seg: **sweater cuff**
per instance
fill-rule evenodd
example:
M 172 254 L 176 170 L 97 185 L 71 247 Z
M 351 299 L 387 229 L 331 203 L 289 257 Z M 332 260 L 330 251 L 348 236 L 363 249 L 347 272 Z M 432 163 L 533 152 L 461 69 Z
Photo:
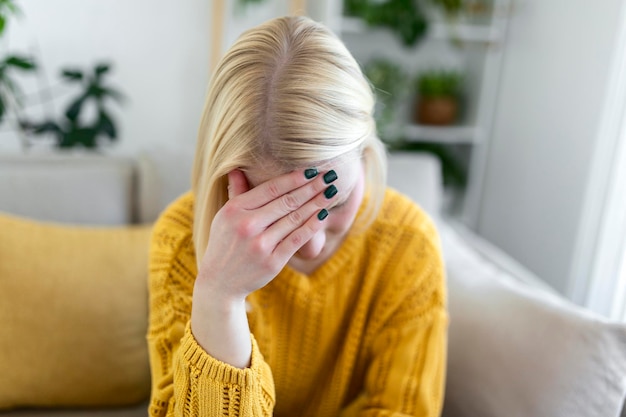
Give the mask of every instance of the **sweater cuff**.
M 203 375 L 210 379 L 227 384 L 232 384 L 243 386 L 259 383 L 264 370 L 269 369 L 258 346 L 253 334 L 250 334 L 252 347 L 250 367 L 242 369 L 238 368 L 214 358 L 201 347 L 195 338 L 191 330 L 190 320 L 186 326 L 184 335 L 182 339 L 180 348 L 183 359 L 191 368 L 196 370 L 199 375 Z

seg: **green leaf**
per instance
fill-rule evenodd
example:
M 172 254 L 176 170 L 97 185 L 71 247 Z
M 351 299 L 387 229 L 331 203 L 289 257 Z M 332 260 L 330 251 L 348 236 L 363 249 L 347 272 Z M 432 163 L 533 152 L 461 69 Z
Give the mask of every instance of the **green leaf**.
M 7 67 L 11 67 L 18 68 L 24 70 L 32 70 L 36 69 L 36 64 L 33 58 L 29 57 L 19 56 L 14 55 L 10 56 L 4 61 Z
M 55 133 L 56 134 L 62 133 L 62 130 L 58 124 L 52 121 L 46 121 L 39 124 L 35 124 L 30 126 L 33 130 L 33 134 Z
M 43 122 L 39 123 L 32 123 L 25 120 L 21 120 L 20 125 L 24 131 L 28 132 L 34 135 L 42 135 L 48 133 L 54 134 L 56 140 L 57 146 L 61 143 L 64 133 L 62 129 L 58 124 L 51 120 L 47 120 Z
M 100 112 L 100 116 L 97 129 L 98 133 L 102 132 L 106 134 L 109 138 L 113 139 L 117 139 L 117 132 L 114 124 L 112 120 L 107 113 L 101 110 Z
M 369 26 L 378 26 L 387 27 L 395 32 L 405 46 L 410 47 L 415 46 L 418 42 L 426 33 L 428 23 L 419 3 L 413 0 L 360 1 L 350 0 L 345 7 L 347 14 L 362 18 Z
M 4 100 L 0 94 L 0 123 L 2 122 L 6 109 L 5 105 Z
M 83 80 L 84 76 L 81 70 L 75 70 L 63 69 L 62 72 L 62 77 L 68 80 L 69 81 L 79 81 Z
M 85 94 L 86 96 L 93 97 L 97 99 L 98 99 L 102 98 L 105 94 L 103 88 L 98 85 L 94 83 L 91 83 L 88 88 Z
M 96 148 L 96 139 L 97 133 L 96 129 L 92 128 L 77 128 L 66 133 L 60 146 L 60 147 L 65 148 L 72 147 L 78 145 L 82 145 L 88 148 Z
M 5 29 L 6 25 L 6 18 L 2 15 L 0 13 L 0 35 L 1 37 Z
M 18 10 L 16 5 L 15 4 L 15 0 L 0 0 L 0 9 L 1 11 L 4 7 L 5 8 L 14 13 Z
M 18 7 L 13 1 L 14 0 L 4 0 L 4 4 L 11 13 L 15 15 L 19 15 L 21 11 Z
M 110 70 L 110 65 L 108 64 L 100 64 L 96 66 L 94 71 L 97 77 L 98 76 L 99 76 L 106 73 Z
M 433 2 L 444 10 L 446 14 L 450 16 L 454 16 L 461 12 L 463 5 L 463 0 L 433 0 Z
M 421 96 L 426 97 L 449 96 L 458 96 L 462 93 L 463 78 L 460 72 L 452 70 L 432 70 L 420 73 L 415 81 L 417 90 Z
M 81 111 L 86 98 L 86 94 L 83 94 L 71 104 L 70 105 L 67 109 L 65 113 L 66 117 L 70 120 L 72 121 L 76 121 Z

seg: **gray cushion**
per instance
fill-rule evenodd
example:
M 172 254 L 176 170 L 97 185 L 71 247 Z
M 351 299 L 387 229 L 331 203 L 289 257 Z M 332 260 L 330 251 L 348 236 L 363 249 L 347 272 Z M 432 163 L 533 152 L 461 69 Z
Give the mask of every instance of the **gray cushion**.
M 134 161 L 130 158 L 117 157 L 85 153 L 56 153 L 0 155 L 0 211 L 44 221 L 78 224 L 103 225 L 122 225 L 134 221 L 133 204 Z

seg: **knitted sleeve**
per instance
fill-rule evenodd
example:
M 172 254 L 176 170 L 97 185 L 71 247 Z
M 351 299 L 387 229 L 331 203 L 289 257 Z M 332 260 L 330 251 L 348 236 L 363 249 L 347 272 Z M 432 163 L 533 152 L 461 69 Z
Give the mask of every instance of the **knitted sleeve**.
M 196 341 L 190 329 L 190 317 L 193 286 L 195 279 L 195 258 L 190 236 L 190 211 L 174 203 L 161 217 L 154 227 L 150 253 L 150 313 L 149 328 L 147 336 L 152 377 L 152 387 L 149 414 L 153 416 L 204 416 L 208 417 L 237 416 L 271 416 L 274 403 L 274 389 L 271 371 L 264 359 L 253 336 L 251 366 L 246 369 L 238 369 L 211 357 Z
M 397 254 L 383 273 L 388 284 L 379 292 L 374 312 L 376 316 L 367 337 L 370 358 L 365 380 L 365 393 L 343 412 L 341 417 L 354 416 L 366 417 L 398 416 L 440 417 L 443 404 L 446 366 L 448 315 L 446 308 L 446 295 L 444 269 L 436 232 L 429 222 L 425 234 L 419 233 L 412 237 L 407 233 L 393 250 Z

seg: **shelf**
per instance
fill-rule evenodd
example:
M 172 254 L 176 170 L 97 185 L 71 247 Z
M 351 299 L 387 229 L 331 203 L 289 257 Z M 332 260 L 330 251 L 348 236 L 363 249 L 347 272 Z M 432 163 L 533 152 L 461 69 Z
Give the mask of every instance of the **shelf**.
M 491 26 L 461 23 L 453 25 L 439 22 L 435 22 L 430 24 L 427 37 L 431 39 L 442 40 L 449 40 L 469 42 L 476 42 L 493 43 L 498 42 L 501 38 L 501 32 L 496 28 Z M 368 31 L 378 29 L 368 27 L 367 23 L 360 18 L 352 17 L 343 17 L 341 23 L 341 32 L 347 34 L 362 34 Z
M 433 39 L 446 40 L 455 40 L 467 42 L 472 42 L 495 43 L 501 40 L 501 34 L 497 28 L 483 25 L 459 24 L 450 25 L 443 23 L 433 23 L 430 27 L 428 36 Z
M 482 131 L 479 127 L 473 126 L 429 126 L 410 124 L 404 128 L 404 134 L 409 141 L 416 142 L 425 142 L 451 144 L 479 144 L 483 139 L 483 135 Z

